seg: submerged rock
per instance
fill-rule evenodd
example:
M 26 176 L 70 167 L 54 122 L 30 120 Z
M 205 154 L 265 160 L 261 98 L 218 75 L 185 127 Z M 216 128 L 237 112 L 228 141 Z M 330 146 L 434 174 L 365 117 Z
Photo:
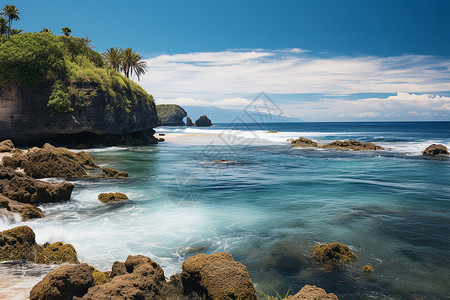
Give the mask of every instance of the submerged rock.
M 33 179 L 33 178 L 10 168 L 6 168 L 0 167 L 0 193 L 13 200 L 24 203 L 30 203 L 34 204 L 51 202 L 68 201 L 71 197 L 71 195 L 74 185 L 66 182 L 60 183 L 50 183 Z
M 83 263 L 79 265 L 68 265 L 62 266 L 52 271 L 45 276 L 44 279 L 34 286 L 30 292 L 30 300 L 64 299 L 71 300 L 75 297 L 81 297 L 86 294 L 86 293 L 90 287 L 94 286 L 94 279 L 88 264 Z
M 369 265 L 366 265 L 362 267 L 363 272 L 370 273 L 374 272 L 374 270 L 373 266 Z
M 248 274 L 246 267 L 240 263 L 235 261 L 231 255 L 226 253 L 215 253 L 210 255 L 200 254 L 190 257 L 182 263 L 182 269 L 181 278 L 185 292 L 195 291 L 205 299 L 257 299 L 256 291 Z
M 5 212 L 18 213 L 21 217 L 23 221 L 27 221 L 34 218 L 42 218 L 45 216 L 40 209 L 31 204 L 27 204 L 12 200 L 1 194 L 0 195 L 0 215 L 2 215 L 2 209 Z
M 105 167 L 101 169 L 103 170 L 102 171 L 101 176 L 105 177 L 114 178 L 121 178 L 128 177 L 128 172 L 121 172 L 111 168 Z
M 102 193 L 98 195 L 98 198 L 101 202 L 105 203 L 118 202 L 129 200 L 128 196 L 127 195 L 122 193 L 117 192 L 115 193 Z
M 432 156 L 449 155 L 449 152 L 446 146 L 439 144 L 433 144 L 429 146 L 421 153 L 425 156 Z
M 194 124 L 189 116 L 188 118 L 187 116 L 186 122 L 186 126 L 194 126 Z
M 57 242 L 52 244 L 47 243 L 42 246 L 41 250 L 37 251 L 37 253 L 35 257 L 34 262 L 42 264 L 67 263 L 77 264 L 80 263 L 77 257 L 76 249 L 70 244 L 65 244 L 62 242 Z
M 199 127 L 208 127 L 212 126 L 212 122 L 211 121 L 206 115 L 202 115 L 195 121 L 194 126 Z
M 323 148 L 327 148 L 341 150 L 351 150 L 355 151 L 372 150 L 385 150 L 384 148 L 375 144 L 371 143 L 363 143 L 359 141 L 350 140 L 346 141 L 340 141 L 338 140 L 331 143 L 320 146 Z
M 318 147 L 318 144 L 312 140 L 305 138 L 301 137 L 297 139 L 290 139 L 291 145 L 297 147 L 307 148 L 312 147 Z
M 10 140 L 5 140 L 1 142 L 0 143 L 0 153 L 3 152 L 12 152 L 15 148 L 13 142 Z
M 356 255 L 352 253 L 348 246 L 340 243 L 331 243 L 327 244 L 314 246 L 312 250 L 313 251 L 314 259 L 319 262 L 326 263 L 330 262 L 335 263 L 340 262 L 345 263 L 353 261 L 357 259 Z
M 331 293 L 327 293 L 324 289 L 311 285 L 305 285 L 297 294 L 287 297 L 286 300 L 301 300 L 299 299 L 306 300 L 338 300 L 338 298 L 335 294 Z

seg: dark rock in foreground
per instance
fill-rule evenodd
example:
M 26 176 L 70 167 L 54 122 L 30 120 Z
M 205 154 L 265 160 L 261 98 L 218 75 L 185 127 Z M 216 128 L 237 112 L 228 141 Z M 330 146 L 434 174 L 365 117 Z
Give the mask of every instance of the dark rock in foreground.
M 315 260 L 322 263 L 329 263 L 327 262 L 336 263 L 340 262 L 345 263 L 350 262 L 355 260 L 358 258 L 351 251 L 348 246 L 340 243 L 331 243 L 327 244 L 314 246 L 312 250 Z
M 121 172 L 111 168 L 105 167 L 106 168 L 102 168 L 102 171 L 101 176 L 105 177 L 114 178 L 121 178 L 128 177 L 128 172 Z
M 44 277 L 44 279 L 34 286 L 30 293 L 30 299 L 33 300 L 64 299 L 71 300 L 75 297 L 81 297 L 86 294 L 86 293 L 90 287 L 94 286 L 94 279 L 88 264 L 83 263 L 79 265 L 70 265 L 62 266 L 52 271 Z
M 449 152 L 446 146 L 439 144 L 433 144 L 429 146 L 421 153 L 425 156 L 432 156 L 445 155 L 449 155 Z
M 115 192 L 117 193 L 102 193 L 98 195 L 98 198 L 101 202 L 106 203 L 119 202 L 129 200 L 129 199 L 126 194 Z
M 197 127 L 209 127 L 213 125 L 210 119 L 205 115 L 202 115 L 204 116 L 200 116 L 195 122 L 194 125 Z
M 205 299 L 257 299 L 256 291 L 248 274 L 246 267 L 240 263 L 235 261 L 230 254 L 224 253 L 215 253 L 210 255 L 200 254 L 190 257 L 182 264 L 182 269 L 181 278 L 185 292 L 195 291 Z
M 43 218 L 44 216 L 41 210 L 33 205 L 29 204 L 21 203 L 17 201 L 12 200 L 1 194 L 0 195 L 0 216 L 10 213 L 18 213 L 21 217 L 23 222 L 35 218 Z
M 286 300 L 301 300 L 299 299 L 306 300 L 338 300 L 338 297 L 332 293 L 328 293 L 323 289 L 315 286 L 309 285 L 305 285 L 297 294 L 290 296 L 287 297 Z
M 161 125 L 164 126 L 185 126 L 185 124 L 183 120 L 183 118 L 187 116 L 186 112 L 183 108 L 178 105 L 172 104 L 163 104 L 161 105 L 157 105 L 156 107 L 159 120 Z
M 376 145 L 372 143 L 364 143 L 357 141 L 352 140 L 344 141 L 340 141 L 338 140 L 331 143 L 320 146 L 323 148 L 328 148 L 342 150 L 351 150 L 355 151 L 372 150 L 385 150 L 383 147 Z
M 305 138 L 301 137 L 297 139 L 290 139 L 291 145 L 297 147 L 305 148 L 314 147 L 318 147 L 318 144 L 312 140 Z
M 186 122 L 186 126 L 194 126 L 194 124 L 189 116 L 188 118 L 187 116 Z

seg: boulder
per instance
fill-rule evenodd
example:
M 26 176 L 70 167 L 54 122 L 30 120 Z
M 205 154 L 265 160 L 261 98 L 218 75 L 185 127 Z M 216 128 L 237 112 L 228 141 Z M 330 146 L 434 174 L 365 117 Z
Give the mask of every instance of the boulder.
M 101 169 L 103 170 L 102 171 L 101 175 L 102 177 L 117 178 L 121 178 L 128 177 L 128 173 L 126 172 L 121 172 L 111 168 L 105 167 Z
M 240 263 L 235 261 L 231 255 L 226 253 L 215 253 L 210 255 L 200 254 L 189 257 L 182 265 L 182 269 L 181 278 L 185 293 L 196 292 L 205 299 L 257 299 L 256 291 L 248 274 L 246 267 Z
M 0 232 L 0 261 L 17 260 L 23 260 L 34 261 L 35 255 L 39 248 L 35 240 L 35 235 L 33 231 L 30 227 L 26 226 L 21 226 Z
M 62 242 L 58 242 L 51 244 L 47 243 L 43 245 L 39 251 L 38 250 L 34 259 L 34 262 L 41 264 L 68 263 L 77 264 L 80 263 L 77 257 L 76 249 L 70 244 L 65 244 Z
M 334 242 L 334 243 L 325 244 L 316 246 L 312 249 L 315 260 L 322 263 L 336 263 L 340 262 L 345 263 L 353 261 L 357 259 L 356 255 L 353 254 L 349 248 L 349 247 L 343 244 Z
M 128 196 L 127 195 L 122 193 L 117 192 L 115 193 L 102 193 L 98 195 L 98 198 L 101 202 L 105 203 L 118 202 L 129 200 Z
M 186 126 L 194 126 L 194 124 L 189 116 L 188 118 L 187 116 L 186 122 Z
M 195 121 L 194 126 L 199 127 L 209 127 L 213 125 L 211 122 L 211 121 L 206 115 L 202 115 Z
M 323 148 L 335 149 L 340 150 L 351 150 L 355 151 L 370 150 L 385 150 L 383 147 L 376 145 L 372 143 L 363 143 L 359 141 L 350 140 L 346 141 L 340 141 L 338 140 L 331 143 L 320 146 Z
M 58 183 L 50 183 L 33 179 L 33 178 L 22 173 L 9 168 L 0 167 L 0 193 L 13 200 L 24 203 L 30 203 L 34 204 L 51 202 L 68 201 L 71 197 L 71 195 L 74 185 L 66 182 Z
M 124 262 L 115 261 L 112 266 L 112 269 L 110 274 L 110 278 L 114 278 L 112 277 L 123 275 L 127 273 L 126 267 Z
M 449 152 L 446 146 L 439 144 L 433 144 L 429 146 L 423 151 L 422 152 L 423 156 L 444 156 L 449 155 Z
M 297 294 L 293 295 L 287 297 L 286 300 L 298 300 L 302 299 L 303 300 L 338 300 L 338 298 L 335 294 L 331 293 L 326 294 L 328 293 L 323 289 L 312 285 L 305 285 Z
M 312 140 L 305 138 L 301 137 L 297 139 L 290 139 L 291 145 L 297 147 L 305 148 L 314 147 L 318 147 L 318 144 Z
M 91 272 L 90 266 L 84 263 L 79 265 L 68 265 L 62 266 L 52 271 L 45 276 L 44 279 L 34 286 L 30 292 L 30 300 L 47 300 L 52 299 L 71 300 L 75 297 L 81 297 L 86 294 L 86 293 L 90 287 L 94 286 L 94 279 Z
M 179 105 L 171 104 L 163 104 L 161 105 L 157 105 L 156 107 L 159 120 L 161 125 L 164 126 L 185 126 L 185 124 L 183 120 L 187 115 L 186 111 L 181 107 Z
M 3 152 L 12 152 L 15 148 L 13 142 L 10 140 L 5 140 L 1 142 L 0 143 L 0 153 Z
M 110 281 L 110 272 L 103 272 L 96 269 L 92 266 L 90 266 L 90 268 L 92 275 L 94 279 L 94 283 L 95 285 L 99 285 L 104 284 Z
M 98 167 L 95 163 L 92 157 L 84 152 L 85 151 L 79 151 L 81 152 L 73 153 L 74 158 L 82 165 L 87 169 L 98 168 Z
M 20 202 L 12 200 L 1 194 L 0 195 L 0 216 L 2 210 L 13 213 L 17 213 L 21 216 L 22 220 L 23 221 L 27 221 L 34 218 L 42 218 L 45 216 L 44 215 L 41 210 L 33 205 L 29 204 L 20 203 Z
M 158 140 L 157 138 L 158 142 L 164 142 L 165 140 L 165 138 L 158 138 Z
M 367 273 L 371 273 L 375 271 L 374 270 L 373 266 L 369 265 L 366 265 L 362 267 L 362 271 Z

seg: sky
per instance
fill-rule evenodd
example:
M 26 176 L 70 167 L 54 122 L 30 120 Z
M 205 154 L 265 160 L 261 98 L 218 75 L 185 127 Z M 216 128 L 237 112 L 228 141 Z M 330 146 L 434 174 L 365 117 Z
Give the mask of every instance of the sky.
M 341 0 L 221 1 L 173 0 L 157 1 L 53 1 L 11 0 L 0 4 L 15 4 L 20 11 L 21 19 L 12 26 L 29 31 L 39 31 L 46 26 L 58 35 L 61 27 L 69 26 L 75 36 L 92 38 L 95 50 L 102 52 L 109 47 L 132 48 L 145 57 L 149 71 L 139 82 L 155 99 L 157 103 L 176 103 L 181 105 L 214 106 L 223 108 L 244 109 L 263 91 L 268 95 L 285 116 L 296 117 L 306 121 L 377 121 L 450 120 L 450 5 L 448 0 Z

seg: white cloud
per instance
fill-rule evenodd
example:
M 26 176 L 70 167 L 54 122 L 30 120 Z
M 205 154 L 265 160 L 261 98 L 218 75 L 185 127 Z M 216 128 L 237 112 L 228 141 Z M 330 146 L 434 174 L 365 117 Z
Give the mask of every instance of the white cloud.
M 255 102 L 251 100 L 239 97 L 231 98 L 227 98 L 219 100 L 213 101 L 209 101 L 198 99 L 183 97 L 177 97 L 179 98 L 161 99 L 157 99 L 156 102 L 158 104 L 177 104 L 183 106 L 214 106 L 226 109 L 226 108 L 235 109 L 242 109 L 246 107 L 251 104 L 255 105 L 262 104 L 262 100 Z

